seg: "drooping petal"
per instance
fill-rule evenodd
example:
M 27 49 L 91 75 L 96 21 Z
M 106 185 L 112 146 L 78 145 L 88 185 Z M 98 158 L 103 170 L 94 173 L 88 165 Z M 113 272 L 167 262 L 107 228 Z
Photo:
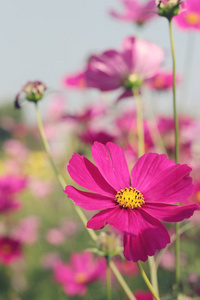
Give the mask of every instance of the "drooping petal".
M 191 168 L 186 165 L 180 165 L 178 164 L 164 170 L 146 185 L 145 189 L 142 188 L 142 192 L 146 202 L 153 202 L 174 203 L 181 202 L 188 198 L 192 194 L 193 190 L 192 179 L 189 175 Z
M 72 186 L 67 186 L 64 191 L 68 196 L 68 197 L 74 201 L 76 205 L 78 205 L 87 210 L 97 210 L 115 207 L 116 206 L 116 202 L 114 202 L 114 197 L 102 196 L 104 195 L 92 193 L 81 191 L 77 189 Z
M 97 142 L 96 141 L 92 147 L 92 155 L 95 162 L 98 168 L 102 175 L 109 184 L 117 191 L 118 191 L 125 188 L 130 186 L 130 180 L 128 168 L 126 160 L 122 148 L 115 144 L 111 143 L 107 143 L 106 146 L 100 143 Z
M 165 247 L 170 242 L 170 238 L 168 233 L 165 227 L 156 219 L 151 216 L 145 212 L 141 210 L 140 213 L 143 218 L 143 222 L 141 222 L 141 229 L 140 233 L 136 236 L 130 235 L 124 235 L 124 255 L 127 260 L 131 260 L 137 262 L 138 260 L 145 261 L 148 259 L 148 256 L 153 256 L 157 249 L 161 249 Z
M 167 159 L 166 155 L 162 154 L 161 155 L 154 153 L 148 153 L 139 158 L 132 170 L 131 175 L 132 182 L 132 186 L 140 190 L 142 187 L 143 191 L 146 187 L 152 180 L 155 176 L 159 176 L 160 173 L 164 170 L 175 164 L 173 161 Z
M 107 209 L 100 212 L 95 215 L 88 221 L 87 226 L 89 228 L 96 230 L 102 229 L 106 224 L 108 224 L 112 227 L 120 231 L 121 232 L 130 234 L 134 235 L 138 235 L 140 232 L 140 222 L 143 221 L 138 210 L 125 209 L 120 207 L 120 206 L 115 207 L 117 208 L 111 209 Z
M 72 179 L 78 184 L 83 187 L 96 193 L 99 193 L 103 195 L 111 195 L 116 194 L 116 192 L 106 181 L 102 176 L 96 166 L 93 164 L 86 158 L 75 153 L 72 157 L 69 162 L 68 169 L 68 171 Z
M 184 206 L 180 206 L 167 204 L 159 203 L 147 203 L 141 208 L 145 211 L 150 215 L 162 221 L 169 222 L 179 222 L 185 219 L 186 219 L 190 218 L 193 214 L 195 210 L 200 210 L 200 206 L 196 204 Z

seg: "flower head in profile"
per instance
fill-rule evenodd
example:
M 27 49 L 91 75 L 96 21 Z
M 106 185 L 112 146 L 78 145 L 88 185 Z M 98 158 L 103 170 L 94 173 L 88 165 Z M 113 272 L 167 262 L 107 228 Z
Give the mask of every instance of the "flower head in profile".
M 22 245 L 19 240 L 9 237 L 5 236 L 4 237 L 0 237 L 0 262 L 6 265 L 10 264 L 18 259 L 20 259 L 22 256 Z
M 88 284 L 89 284 L 101 278 L 103 273 L 105 273 L 105 265 L 104 260 L 100 259 L 94 260 L 93 255 L 89 252 L 85 252 L 83 253 L 76 253 L 72 254 L 70 258 L 70 263 L 66 264 L 59 262 L 54 266 L 54 277 L 57 282 L 61 284 L 65 292 L 70 296 L 78 295 L 82 296 L 86 294 Z
M 123 233 L 124 253 L 125 257 L 129 260 L 137 261 L 139 260 L 146 261 L 148 257 L 154 255 L 157 249 L 163 249 L 170 241 L 170 237 L 166 229 L 160 221 L 171 222 L 178 222 L 188 218 L 200 207 L 196 204 L 185 206 L 174 205 L 174 203 L 183 202 L 193 191 L 192 179 L 189 175 L 192 169 L 185 165 L 176 164 L 165 156 L 153 153 L 148 153 L 139 158 L 132 170 L 130 176 L 124 153 L 122 148 L 115 144 L 109 142 L 105 145 L 95 142 L 92 147 L 92 155 L 95 162 L 96 166 L 83 156 L 74 154 L 69 162 L 68 171 L 72 179 L 79 185 L 91 191 L 89 192 L 79 190 L 72 186 L 67 186 L 65 192 L 76 204 L 87 210 L 101 210 L 88 221 L 87 227 L 96 230 L 102 229 L 107 224 Z
M 26 83 L 26 84 L 22 89 L 16 96 L 14 104 L 15 108 L 20 109 L 21 107 L 21 103 L 25 100 L 33 102 L 35 102 L 35 103 L 42 99 L 47 88 L 46 88 L 45 84 L 40 81 L 30 81 Z
M 174 18 L 175 21 L 178 27 L 184 30 L 193 30 L 200 31 L 200 1 L 198 0 L 187 0 L 183 2 L 181 6 L 182 10 L 180 14 Z
M 161 91 L 165 91 L 171 89 L 173 86 L 173 73 L 170 71 L 159 71 L 155 76 L 148 81 L 148 87 L 153 90 Z M 179 83 L 180 79 L 180 78 L 177 74 L 176 78 L 176 82 Z
M 118 99 L 132 96 L 134 88 L 138 91 L 145 82 L 154 76 L 159 70 L 164 57 L 164 53 L 160 47 L 152 43 L 131 37 L 129 37 L 123 40 L 121 51 L 112 50 L 108 50 L 99 55 L 93 56 L 86 69 L 85 75 L 87 86 L 96 88 L 102 91 L 112 91 L 121 88 L 123 92 Z
M 124 11 L 123 13 L 119 13 L 114 10 L 110 10 L 110 15 L 115 18 L 119 20 L 135 23 L 140 26 L 146 23 L 156 16 L 156 15 L 157 14 L 149 12 L 155 10 L 155 1 L 153 0 L 147 0 L 144 4 L 137 0 L 120 0 L 120 1 L 124 7 Z

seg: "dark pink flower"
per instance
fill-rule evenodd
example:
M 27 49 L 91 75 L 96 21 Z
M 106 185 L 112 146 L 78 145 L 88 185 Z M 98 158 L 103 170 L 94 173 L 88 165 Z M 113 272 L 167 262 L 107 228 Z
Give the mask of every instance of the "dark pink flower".
M 105 273 L 105 265 L 104 260 L 100 259 L 94 260 L 93 255 L 89 252 L 85 252 L 83 253 L 75 253 L 71 255 L 69 264 L 59 263 L 55 265 L 54 270 L 54 276 L 56 281 L 61 284 L 64 290 L 67 294 L 71 296 L 78 295 L 83 296 L 87 291 L 87 285 L 97 280 L 102 277 L 102 273 Z
M 72 88 L 79 89 L 83 89 L 87 88 L 85 76 L 85 71 L 80 71 L 82 72 L 78 72 L 71 75 L 66 76 L 63 80 L 64 86 L 66 86 Z
M 130 177 L 127 163 L 122 148 L 115 144 L 109 143 L 105 145 L 95 142 L 92 148 L 92 155 L 95 162 L 96 166 L 84 157 L 77 154 L 73 155 L 68 166 L 68 171 L 72 179 L 81 186 L 91 191 L 91 193 L 79 190 L 71 186 L 67 186 L 65 190 L 69 198 L 73 199 L 76 205 L 88 210 L 102 210 L 87 222 L 87 227 L 96 230 L 102 229 L 107 223 L 124 234 L 124 255 L 129 260 L 137 261 L 139 260 L 146 261 L 148 257 L 154 255 L 157 249 L 163 249 L 170 241 L 170 237 L 166 229 L 160 221 L 171 222 L 178 222 L 188 218 L 200 207 L 196 204 L 185 206 L 174 205 L 174 203 L 183 202 L 186 198 L 190 196 L 193 190 L 192 179 L 189 175 L 192 169 L 185 165 L 176 164 L 165 156 L 153 153 L 148 153 L 139 158 L 132 170 Z
M 156 17 L 156 13 L 150 13 L 150 11 L 155 11 L 156 6 L 155 5 L 155 0 L 147 0 L 144 4 L 137 0 L 120 0 L 122 4 L 123 4 L 125 9 L 123 13 L 119 13 L 114 10 L 110 10 L 110 15 L 117 19 L 124 21 L 133 22 L 137 24 L 138 25 L 142 25 L 149 21 L 153 18 Z
M 149 291 L 137 290 L 139 291 L 134 292 L 134 296 L 136 297 L 136 300 L 152 300 L 154 299 L 152 295 Z
M 0 213 L 3 212 L 8 212 L 16 209 L 19 208 L 20 204 L 16 199 L 16 194 L 20 192 L 25 188 L 27 183 L 27 179 L 26 178 L 11 176 L 7 175 L 9 176 L 0 177 Z
M 175 21 L 178 26 L 179 27 L 184 30 L 195 30 L 199 31 L 200 29 L 200 1 L 198 0 L 185 0 L 182 4 L 182 11 L 179 15 L 174 18 Z
M 0 261 L 4 264 L 10 264 L 16 260 L 22 257 L 22 246 L 18 239 L 14 239 L 6 236 L 4 237 L 0 237 Z
M 99 130 L 101 131 L 94 130 L 89 128 L 87 131 L 82 132 L 79 134 L 79 138 L 85 143 L 89 144 L 93 144 L 96 141 L 100 142 L 104 144 L 105 144 L 110 141 L 111 142 L 115 141 L 116 140 L 116 136 L 104 130 Z
M 119 98 L 119 99 L 132 96 L 132 90 L 140 88 L 142 84 L 154 76 L 159 70 L 164 57 L 164 53 L 160 47 L 152 43 L 131 37 L 124 39 L 122 45 L 122 49 L 120 52 L 115 50 L 109 50 L 97 56 L 93 56 L 93 57 L 88 65 L 85 75 L 86 77 L 87 85 L 94 87 L 102 91 L 110 91 L 123 88 L 123 92 Z

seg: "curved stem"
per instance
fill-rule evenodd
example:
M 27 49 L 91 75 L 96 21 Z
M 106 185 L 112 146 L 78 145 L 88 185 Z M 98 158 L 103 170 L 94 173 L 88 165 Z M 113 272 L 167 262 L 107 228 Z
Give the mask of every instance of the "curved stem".
M 36 103 L 35 107 L 36 111 L 37 121 L 39 130 L 43 144 L 46 153 L 48 157 L 53 170 L 63 190 L 65 188 L 67 184 L 62 176 L 57 169 L 57 168 L 51 156 L 49 146 L 45 135 L 43 126 L 40 114 L 37 103 Z M 129 287 L 125 281 L 121 274 L 113 262 L 110 262 L 110 266 L 113 272 L 119 283 L 122 287 L 129 298 L 131 300 L 136 300 Z M 87 219 L 85 215 L 82 211 L 78 206 L 74 206 L 74 208 L 79 217 L 86 228 L 92 240 L 96 241 L 98 237 L 97 236 L 93 229 L 89 229 L 86 227 L 87 221 Z
M 155 300 L 160 300 L 160 299 L 153 287 L 150 282 L 140 262 L 138 260 L 137 264 L 141 274 L 144 280 L 146 285 L 152 294 Z
M 112 270 L 115 275 L 115 276 L 123 289 L 129 298 L 131 300 L 136 300 L 136 299 L 126 282 L 117 268 L 113 262 L 111 260 L 110 265 L 110 266 Z
M 173 107 L 174 117 L 175 137 L 175 162 L 178 163 L 179 159 L 179 139 L 178 120 L 177 116 L 176 97 L 176 70 L 175 53 L 173 37 L 172 25 L 172 21 L 170 19 L 169 22 L 169 28 L 170 36 L 171 50 L 173 66 Z M 175 223 L 176 237 L 175 251 L 176 261 L 176 269 L 175 273 L 176 279 L 176 287 L 177 299 L 179 294 L 180 286 L 180 242 L 179 227 L 179 223 Z
M 111 300 L 112 299 L 111 290 L 111 281 L 110 266 L 110 258 L 108 257 L 106 257 L 106 276 L 107 292 L 107 300 Z
M 158 285 L 157 272 L 157 268 L 156 264 L 155 259 L 154 257 L 149 257 L 148 259 L 150 270 L 150 274 L 152 285 L 157 295 L 159 296 L 159 289 Z
M 58 170 L 54 162 L 50 153 L 50 150 L 49 145 L 47 141 L 43 126 L 40 114 L 37 103 L 35 104 L 37 120 L 39 130 L 43 144 L 45 151 L 47 155 L 52 168 L 63 190 L 67 185 L 63 177 Z M 93 230 L 86 228 L 87 220 L 84 214 L 81 209 L 78 206 L 74 206 L 75 209 L 82 222 L 83 223 L 92 239 L 95 241 L 97 240 L 97 236 Z

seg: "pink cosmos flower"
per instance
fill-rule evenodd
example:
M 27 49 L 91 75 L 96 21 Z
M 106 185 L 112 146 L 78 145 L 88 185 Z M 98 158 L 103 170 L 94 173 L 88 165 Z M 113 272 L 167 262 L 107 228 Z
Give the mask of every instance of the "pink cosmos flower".
M 78 295 L 83 296 L 87 291 L 87 285 L 99 279 L 105 271 L 105 264 L 104 260 L 100 259 L 94 260 L 93 255 L 89 252 L 82 253 L 75 253 L 71 255 L 69 264 L 59 263 L 55 265 L 54 270 L 54 276 L 56 281 L 61 284 L 65 292 L 70 296 Z
M 80 140 L 81 140 L 85 143 L 89 144 L 93 144 L 96 141 L 100 142 L 104 144 L 105 144 L 110 141 L 110 142 L 114 142 L 116 140 L 116 136 L 104 130 L 99 130 L 101 131 L 94 130 L 89 128 L 89 129 L 85 131 L 80 133 L 79 136 Z
M 63 233 L 60 229 L 54 228 L 53 228 L 49 230 L 48 231 L 46 235 L 46 238 L 49 243 L 55 245 L 60 245 L 64 243 L 65 241 L 65 237 Z
M 145 4 L 141 3 L 137 0 L 120 0 L 125 9 L 124 13 L 119 13 L 114 10 L 110 10 L 110 15 L 119 20 L 125 21 L 132 22 L 136 23 L 138 25 L 142 25 L 146 23 L 156 16 L 156 14 L 154 13 L 150 13 L 150 11 L 154 11 L 156 6 L 155 5 L 155 0 L 147 0 Z
M 139 290 L 135 292 L 134 295 L 135 296 L 137 300 L 152 300 L 154 299 L 152 295 L 149 291 L 148 291 Z
M 122 148 L 115 144 L 111 143 L 103 144 L 95 142 L 92 148 L 92 155 L 95 162 L 96 166 L 84 157 L 77 154 L 73 155 L 68 166 L 68 171 L 71 177 L 76 183 L 92 192 L 81 191 L 71 186 L 67 186 L 65 190 L 69 198 L 73 199 L 76 204 L 87 210 L 102 210 L 87 222 L 87 227 L 96 230 L 102 229 L 107 223 L 124 234 L 124 255 L 129 260 L 137 261 L 139 260 L 146 261 L 148 257 L 154 255 L 157 249 L 163 249 L 170 241 L 170 237 L 166 229 L 160 221 L 171 222 L 178 222 L 188 218 L 200 207 L 196 204 L 185 206 L 177 206 L 172 204 L 179 202 L 183 202 L 193 191 L 192 179 L 189 175 L 192 169 L 185 165 L 176 164 L 172 161 L 167 159 L 165 155 L 160 155 L 153 153 L 148 153 L 139 158 L 132 170 L 130 177 L 127 163 Z
M 88 86 L 92 86 L 102 91 L 111 91 L 119 88 L 123 88 L 123 92 L 118 99 L 132 96 L 132 88 L 140 88 L 143 83 L 155 76 L 158 71 L 163 60 L 164 54 L 160 47 L 152 43 L 131 37 L 124 39 L 122 45 L 122 49 L 120 52 L 115 50 L 108 50 L 98 56 L 93 56 L 93 57 L 88 65 L 85 75 Z
M 199 31 L 200 29 L 200 4 L 199 0 L 185 0 L 182 4 L 182 11 L 179 15 L 174 18 L 175 21 L 178 26 L 179 27 L 184 30 L 195 30 Z
M 37 216 L 29 216 L 27 217 L 22 219 L 18 225 L 13 229 L 12 233 L 12 237 L 18 240 L 22 243 L 30 244 L 34 244 L 38 239 L 38 234 L 39 220 Z
M 20 192 L 25 188 L 27 183 L 27 179 L 26 178 L 11 176 L 7 175 L 9 176 L 0 177 L 0 213 L 3 212 L 9 212 L 16 209 L 20 207 L 20 203 L 16 200 L 16 194 Z
M 153 90 L 157 90 L 159 91 L 171 89 L 173 86 L 173 73 L 170 71 L 159 71 L 155 76 L 148 81 L 148 87 Z M 179 83 L 180 79 L 179 80 L 179 76 L 176 77 L 176 82 Z
M 7 265 L 22 257 L 22 246 L 18 239 L 14 239 L 6 236 L 4 237 L 0 237 L 0 260 L 3 264 Z
M 64 86 L 71 87 L 69 88 L 81 89 L 79 90 L 87 88 L 86 84 L 85 75 L 85 71 L 81 71 L 76 73 L 75 73 L 71 75 L 66 76 L 63 80 L 63 81 Z

